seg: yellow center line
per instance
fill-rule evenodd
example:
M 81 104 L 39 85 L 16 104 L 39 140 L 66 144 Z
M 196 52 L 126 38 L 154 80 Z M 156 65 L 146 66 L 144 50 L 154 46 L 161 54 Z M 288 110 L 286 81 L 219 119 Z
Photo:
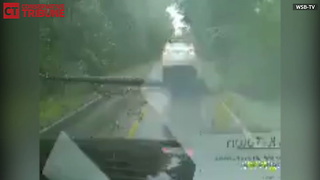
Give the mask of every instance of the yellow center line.
M 146 111 L 146 106 L 144 106 L 142 107 L 137 120 L 134 121 L 129 130 L 127 138 L 134 138 L 139 127 L 141 121 L 144 119 Z
M 139 121 L 137 120 L 135 120 L 130 129 L 128 133 L 128 138 L 134 138 L 139 126 Z

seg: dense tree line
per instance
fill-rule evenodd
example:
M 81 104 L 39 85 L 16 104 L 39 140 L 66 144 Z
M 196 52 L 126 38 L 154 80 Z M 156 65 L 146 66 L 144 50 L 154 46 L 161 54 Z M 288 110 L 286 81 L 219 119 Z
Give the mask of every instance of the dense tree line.
M 61 1 L 66 6 L 65 18 L 43 19 L 40 29 L 41 47 L 40 72 L 57 75 L 73 74 L 92 75 L 105 75 L 118 70 L 154 60 L 161 54 L 162 47 L 166 40 L 170 35 L 170 22 L 165 13 L 165 9 L 170 1 L 128 0 L 93 0 L 89 1 L 83 0 Z M 63 91 L 64 84 L 58 83 L 54 83 L 42 82 L 43 95 L 54 93 L 60 90 Z M 43 3 L 50 3 L 44 0 Z
M 186 19 L 190 24 L 197 41 L 197 45 L 204 59 L 211 60 L 216 62 L 217 69 L 223 78 L 224 85 L 228 88 L 245 94 L 254 98 L 265 99 L 278 98 L 280 91 L 280 0 L 204 0 L 199 1 L 191 0 L 183 0 L 181 5 L 186 15 Z

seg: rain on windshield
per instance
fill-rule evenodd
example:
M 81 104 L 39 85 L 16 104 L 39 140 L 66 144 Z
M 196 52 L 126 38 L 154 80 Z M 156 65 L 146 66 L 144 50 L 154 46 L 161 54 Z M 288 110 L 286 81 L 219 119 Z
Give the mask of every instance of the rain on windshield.
M 77 147 L 85 151 L 79 144 L 85 142 L 99 144 L 99 141 L 120 139 L 130 143 L 145 140 L 149 142 L 177 141 L 195 165 L 194 173 L 190 179 L 235 179 L 244 178 L 252 180 L 265 179 L 280 179 L 280 0 L 247 0 L 235 1 L 213 0 L 100 0 L 88 1 L 80 0 L 66 2 L 67 9 L 65 18 L 47 19 L 41 21 L 41 52 L 40 69 L 41 83 L 40 106 L 40 140 L 68 139 Z M 109 171 L 104 172 L 95 172 L 97 179 L 128 179 L 134 175 L 119 171 L 117 175 L 108 175 Z M 46 179 L 64 179 L 68 176 L 58 176 L 51 163 L 46 163 L 43 172 Z M 63 159 L 72 158 L 79 164 L 85 162 L 73 153 L 62 150 Z M 169 147 L 161 147 L 160 152 L 167 153 L 176 151 Z M 118 147 L 129 154 L 138 150 Z M 158 177 L 169 174 L 165 171 L 159 170 Z M 67 172 L 74 175 L 78 170 L 71 170 Z M 172 179 L 170 174 L 163 179 Z M 140 175 L 141 179 L 151 178 Z M 144 149 L 140 149 L 140 153 L 144 153 Z M 91 149 L 97 148 L 90 144 Z M 54 165 L 60 165 L 57 160 Z

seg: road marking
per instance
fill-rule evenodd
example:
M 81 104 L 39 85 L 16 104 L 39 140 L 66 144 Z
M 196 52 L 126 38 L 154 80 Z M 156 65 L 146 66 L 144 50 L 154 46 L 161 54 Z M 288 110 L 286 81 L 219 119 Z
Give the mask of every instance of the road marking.
M 220 103 L 222 104 L 222 105 L 227 111 L 231 116 L 233 121 L 238 125 L 239 125 L 241 129 L 243 134 L 244 134 L 245 138 L 252 140 L 255 139 L 251 132 L 250 132 L 244 124 L 242 120 L 233 113 L 231 109 L 227 106 L 225 102 Z M 253 148 L 264 148 L 264 147 L 261 143 L 260 145 L 257 145 Z
M 42 134 L 58 125 L 59 124 L 67 120 L 71 117 L 75 115 L 80 112 L 81 112 L 87 108 L 91 105 L 97 102 L 102 99 L 102 96 L 100 95 L 98 95 L 98 97 L 94 99 L 83 105 L 77 109 L 64 116 L 60 119 L 49 126 L 44 128 L 41 131 L 40 129 L 40 134 Z
M 141 121 L 144 119 L 146 111 L 146 107 L 145 105 L 141 107 L 141 111 L 140 111 L 138 119 L 134 121 L 129 130 L 128 135 L 127 137 L 131 139 L 132 138 L 134 138 L 139 127 Z
M 219 129 L 221 129 L 225 130 L 229 128 L 230 128 L 231 122 L 233 122 L 237 125 L 240 126 L 242 133 L 248 138 L 252 138 L 252 135 L 243 123 L 241 119 L 234 113 L 230 107 L 234 107 L 235 105 L 235 99 L 232 97 L 234 96 L 227 96 L 224 101 L 223 99 L 220 104 L 219 103 L 218 108 L 216 112 L 217 114 L 217 124 Z
M 130 129 L 128 134 L 128 138 L 131 138 L 129 139 L 134 138 L 139 126 L 139 121 L 137 120 L 135 120 Z
M 223 102 L 221 102 L 217 107 L 215 116 L 216 118 L 215 122 L 215 126 L 217 129 L 224 131 L 222 130 L 226 130 L 231 127 L 230 126 L 232 120 L 230 116 L 230 114 L 226 109 L 223 104 Z
M 251 132 L 248 131 L 248 130 L 242 122 L 231 110 L 225 103 L 226 102 L 222 102 L 223 107 L 224 107 L 231 116 L 235 123 L 240 126 L 244 135 L 248 138 L 252 139 L 252 135 Z

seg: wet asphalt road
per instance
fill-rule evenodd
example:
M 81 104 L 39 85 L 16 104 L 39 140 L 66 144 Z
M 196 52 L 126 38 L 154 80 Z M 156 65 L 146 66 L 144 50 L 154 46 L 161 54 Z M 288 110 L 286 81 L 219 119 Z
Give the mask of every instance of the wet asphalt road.
M 256 154 L 262 156 L 266 154 L 274 154 L 278 155 L 280 151 L 259 150 L 243 151 L 241 152 L 235 149 L 225 149 L 226 142 L 231 138 L 241 138 L 241 135 L 224 135 L 202 134 L 201 131 L 209 127 L 209 122 L 205 121 L 206 114 L 210 113 L 210 108 L 203 112 L 204 107 L 211 107 L 212 97 L 207 97 L 200 99 L 196 96 L 192 98 L 181 98 L 173 102 L 173 98 L 165 89 L 143 87 L 140 89 L 124 95 L 115 95 L 111 97 L 102 99 L 94 105 L 83 112 L 73 117 L 70 123 L 60 129 L 68 134 L 72 138 L 82 140 L 94 138 L 100 139 L 118 137 L 126 138 L 153 139 L 157 140 L 177 137 L 182 145 L 188 148 L 192 148 L 196 153 L 193 159 L 197 165 L 197 176 L 202 180 L 210 179 L 212 177 L 228 179 L 236 179 L 240 177 L 252 180 L 261 179 L 262 176 L 275 174 L 266 171 L 262 174 L 258 172 L 246 173 L 240 169 L 240 165 L 236 163 L 224 162 L 214 162 L 215 157 L 220 156 L 249 156 Z M 148 71 L 147 79 L 156 79 L 160 77 L 161 68 L 158 64 L 154 64 Z M 53 137 L 53 133 L 49 134 L 42 136 L 48 138 Z M 276 173 L 275 179 L 277 179 L 279 173 Z M 172 117 L 178 117 L 172 121 Z M 234 173 L 226 173 L 227 170 Z

